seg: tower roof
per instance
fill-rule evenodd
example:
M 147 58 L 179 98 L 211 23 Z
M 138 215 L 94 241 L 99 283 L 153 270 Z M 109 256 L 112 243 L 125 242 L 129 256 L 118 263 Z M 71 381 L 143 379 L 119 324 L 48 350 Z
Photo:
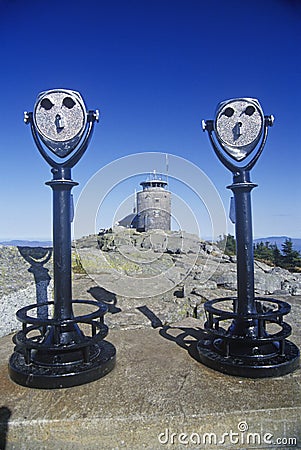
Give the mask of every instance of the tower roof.
M 151 188 L 160 188 L 165 189 L 168 183 L 164 180 L 154 171 L 149 177 L 148 179 L 140 183 L 140 184 L 143 188 L 143 190 Z

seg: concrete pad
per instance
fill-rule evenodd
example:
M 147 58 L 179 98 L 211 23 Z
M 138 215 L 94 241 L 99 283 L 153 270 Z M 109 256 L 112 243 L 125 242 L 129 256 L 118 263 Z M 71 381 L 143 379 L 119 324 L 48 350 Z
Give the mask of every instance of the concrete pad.
M 300 421 L 301 405 L 301 370 L 280 378 L 266 379 L 252 379 L 232 377 L 214 371 L 199 363 L 195 344 L 200 336 L 202 323 L 198 319 L 189 318 L 170 327 L 165 327 L 123 330 L 111 330 L 107 339 L 117 348 L 117 364 L 114 370 L 104 378 L 86 385 L 60 390 L 39 390 L 18 386 L 9 379 L 7 368 L 8 359 L 13 350 L 11 335 L 0 339 L 0 415 L 2 448 L 22 450 L 95 449 L 194 449 L 301 448 L 301 425 Z M 300 346 L 300 332 L 292 339 Z

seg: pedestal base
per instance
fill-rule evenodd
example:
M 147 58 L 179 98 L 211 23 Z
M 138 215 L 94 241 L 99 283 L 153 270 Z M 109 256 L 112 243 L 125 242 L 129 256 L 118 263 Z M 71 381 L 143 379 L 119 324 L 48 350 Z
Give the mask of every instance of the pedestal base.
M 291 372 L 298 368 L 300 355 L 298 347 L 287 339 L 291 333 L 291 326 L 283 321 L 283 317 L 290 312 L 291 306 L 286 302 L 271 298 L 258 297 L 254 299 L 255 312 L 242 315 L 236 312 L 238 301 L 237 297 L 228 297 L 209 301 L 204 304 L 207 320 L 204 325 L 207 336 L 199 341 L 197 346 L 201 362 L 211 368 L 218 371 L 231 375 L 254 378 L 282 376 Z M 216 306 L 221 304 L 222 308 Z
M 201 362 L 205 365 L 213 369 L 223 373 L 236 376 L 253 378 L 276 377 L 287 374 L 297 369 L 299 365 L 299 350 L 297 346 L 288 340 L 285 340 L 285 350 L 283 355 L 278 354 L 269 358 L 265 358 L 251 361 L 248 357 L 245 358 L 231 355 L 226 356 L 217 352 L 213 337 L 208 337 L 208 339 L 199 340 L 197 347 Z
M 38 365 L 34 363 L 26 364 L 24 354 L 19 351 L 15 351 L 12 355 L 9 362 L 9 374 L 12 380 L 21 385 L 26 387 L 48 389 L 65 388 L 80 385 L 94 381 L 108 374 L 115 367 L 116 349 L 112 344 L 106 341 L 102 341 L 93 345 L 93 353 L 97 355 L 87 363 L 82 362 L 78 363 L 72 363 L 47 367 L 47 365 Z

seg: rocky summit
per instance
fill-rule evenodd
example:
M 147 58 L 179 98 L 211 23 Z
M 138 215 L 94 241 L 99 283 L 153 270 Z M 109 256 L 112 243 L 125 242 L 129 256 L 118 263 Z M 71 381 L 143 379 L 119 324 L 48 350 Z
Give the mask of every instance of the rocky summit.
M 180 231 L 168 232 L 157 230 L 140 233 L 132 229 L 117 227 L 99 234 L 87 236 L 73 242 L 72 247 L 73 269 L 73 299 L 94 299 L 105 302 L 108 306 L 109 312 L 106 316 L 106 321 L 110 327 L 139 327 L 148 324 L 146 316 L 149 310 L 155 311 L 158 323 L 168 324 L 189 317 L 199 318 L 203 311 L 202 305 L 206 300 L 236 295 L 236 261 L 234 256 L 225 255 L 217 245 L 201 240 L 195 235 Z M 0 326 L 0 337 L 21 327 L 15 317 L 16 310 L 24 306 L 53 299 L 52 261 L 52 249 L 37 247 L 2 247 L 0 249 L 0 267 L 1 273 L 0 296 L 0 315 L 2 319 Z M 261 262 L 255 261 L 255 292 L 257 296 L 295 296 L 296 300 L 301 293 L 301 274 L 293 273 L 278 267 L 272 267 Z

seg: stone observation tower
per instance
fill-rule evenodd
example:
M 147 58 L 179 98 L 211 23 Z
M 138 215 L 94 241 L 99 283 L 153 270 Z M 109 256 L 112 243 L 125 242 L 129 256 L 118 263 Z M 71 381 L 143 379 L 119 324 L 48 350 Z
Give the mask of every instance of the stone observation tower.
M 149 179 L 140 183 L 143 188 L 142 191 L 137 192 L 137 231 L 146 231 L 154 229 L 158 229 L 168 231 L 171 229 L 171 193 L 165 189 L 168 183 L 158 176 L 154 170 Z

